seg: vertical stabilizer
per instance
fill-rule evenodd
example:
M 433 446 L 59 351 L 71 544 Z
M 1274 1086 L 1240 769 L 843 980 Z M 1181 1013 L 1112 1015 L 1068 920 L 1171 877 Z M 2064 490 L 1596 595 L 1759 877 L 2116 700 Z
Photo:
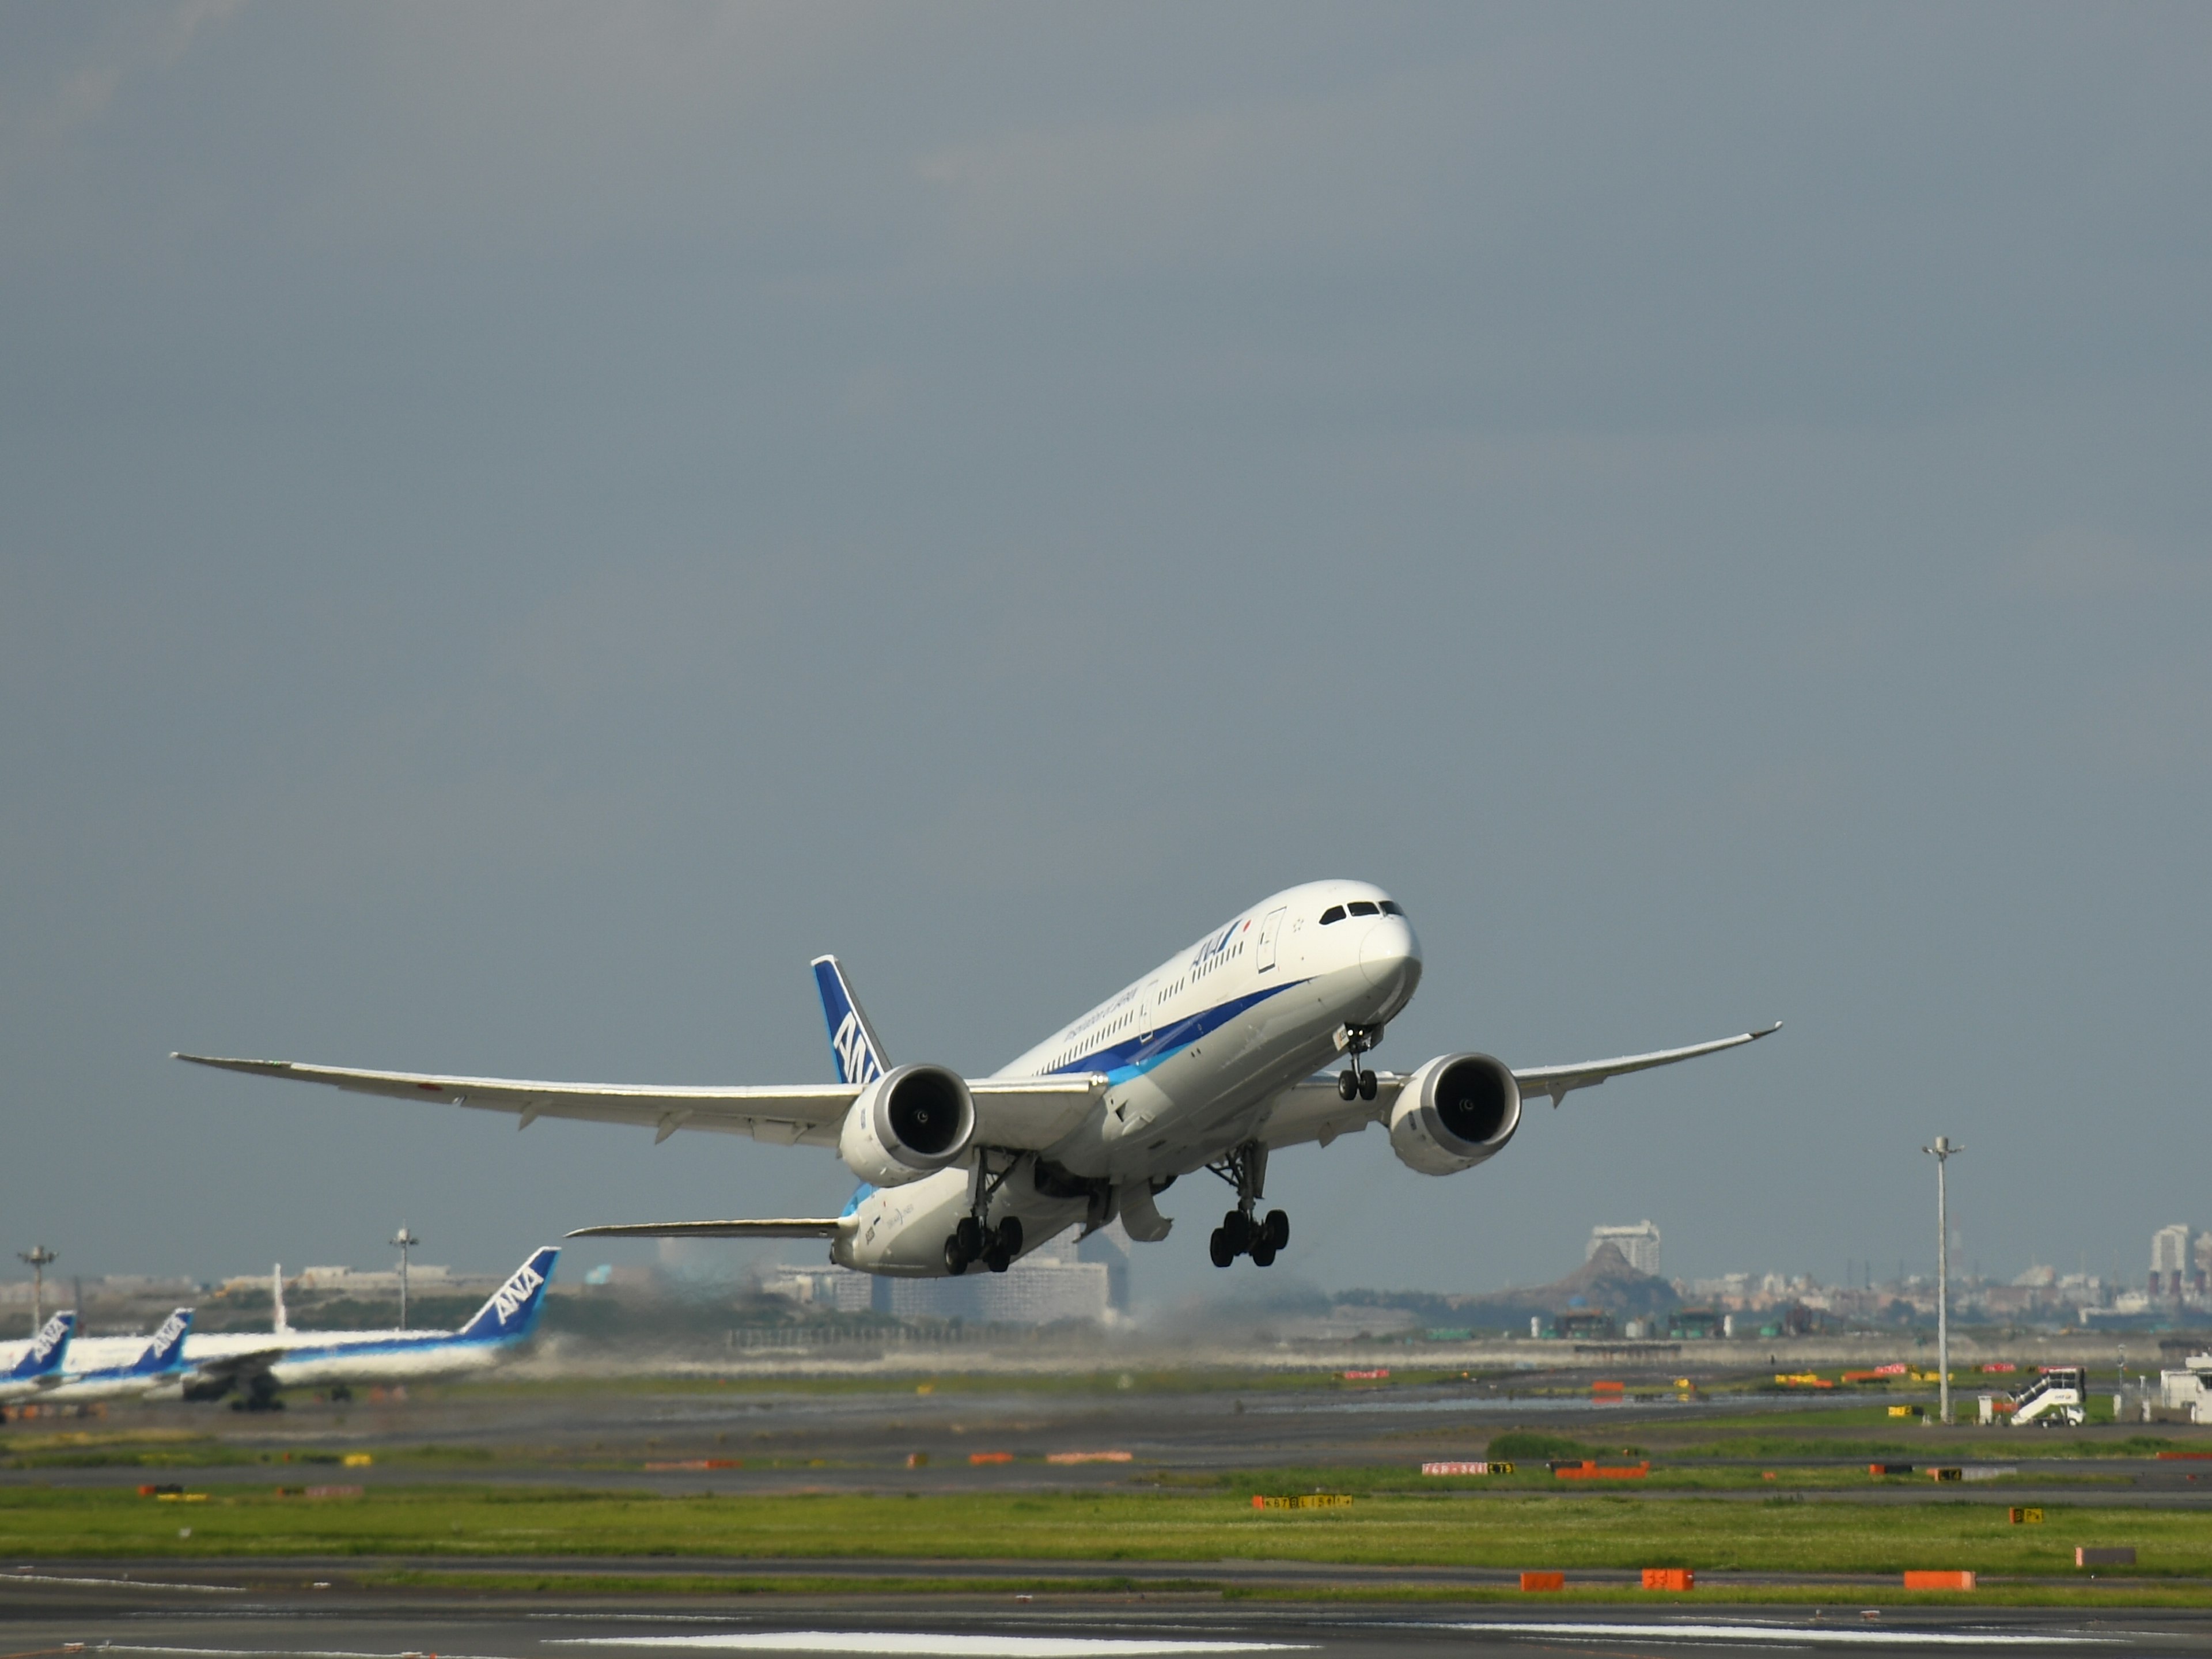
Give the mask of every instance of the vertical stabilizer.
M 458 1334 L 460 1338 L 481 1341 L 513 1341 L 526 1337 L 534 1329 L 560 1250 L 556 1245 L 540 1248 L 502 1285 Z
M 13 1382 L 33 1381 L 58 1373 L 62 1370 L 76 1317 L 75 1310 L 63 1310 L 51 1316 L 37 1334 L 15 1366 L 2 1380 Z
M 853 995 L 836 957 L 826 955 L 813 960 L 812 967 L 823 1006 L 838 1083 L 863 1085 L 882 1076 L 888 1067 L 883 1046 L 872 1024 Z
M 154 1336 L 144 1352 L 130 1369 L 131 1374 L 142 1376 L 167 1374 L 183 1369 L 183 1352 L 195 1310 L 187 1307 L 175 1310 Z
M 283 1283 L 281 1263 L 276 1263 L 272 1269 L 273 1334 L 281 1336 L 291 1334 L 285 1304 Z

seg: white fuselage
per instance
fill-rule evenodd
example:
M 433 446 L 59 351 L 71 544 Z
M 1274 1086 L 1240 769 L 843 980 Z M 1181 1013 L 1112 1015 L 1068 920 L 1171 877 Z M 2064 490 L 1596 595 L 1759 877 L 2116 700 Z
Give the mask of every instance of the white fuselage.
M 1014 1173 L 991 1210 L 1022 1219 L 1025 1253 L 1087 1217 L 1087 1198 L 1055 1198 L 1040 1188 L 1038 1168 L 1085 1178 L 1158 1184 L 1206 1166 L 1249 1139 L 1273 1097 L 1328 1065 L 1342 1049 L 1346 1028 L 1379 1029 L 1408 1004 L 1420 979 L 1421 958 L 1415 934 L 1381 889 L 1362 882 L 1331 881 L 1297 886 L 1268 897 L 1164 962 L 994 1074 L 999 1079 L 1103 1073 L 1109 1084 L 1099 1109 Z M 902 1186 L 874 1189 L 858 1200 L 854 1230 L 834 1242 L 833 1260 L 876 1273 L 942 1276 L 945 1237 L 970 1206 L 971 1167 L 963 1163 Z M 1356 905 L 1366 912 L 1322 925 L 1323 914 Z

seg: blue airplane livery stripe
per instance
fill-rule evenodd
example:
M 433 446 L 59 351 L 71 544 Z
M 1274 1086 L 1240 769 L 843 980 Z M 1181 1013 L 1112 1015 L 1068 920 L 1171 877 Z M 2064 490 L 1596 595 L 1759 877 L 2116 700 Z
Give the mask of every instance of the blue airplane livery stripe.
M 1147 1036 L 1130 1038 L 1077 1058 L 1047 1075 L 1104 1071 L 1117 1083 L 1147 1071 L 1260 1003 L 1306 981 L 1287 981 L 1193 1013 L 1158 1029 Z

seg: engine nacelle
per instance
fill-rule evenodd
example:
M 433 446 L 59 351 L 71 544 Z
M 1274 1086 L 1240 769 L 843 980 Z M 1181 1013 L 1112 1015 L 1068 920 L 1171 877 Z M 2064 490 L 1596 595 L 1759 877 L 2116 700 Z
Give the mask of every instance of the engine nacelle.
M 849 1109 L 841 1129 L 838 1150 L 842 1161 L 860 1179 L 878 1187 L 898 1186 L 918 1179 L 959 1160 L 969 1148 L 976 1122 L 973 1097 L 963 1079 L 941 1066 L 910 1065 L 892 1069 L 862 1091 Z
M 1421 1173 L 1441 1176 L 1462 1171 L 1488 1159 L 1504 1148 L 1518 1127 L 1522 1103 L 1514 1074 L 1501 1061 L 1486 1054 L 1469 1053 L 1437 1057 L 1422 1065 L 1406 1080 L 1393 1105 L 1389 1128 L 1393 1150 L 1402 1163 Z

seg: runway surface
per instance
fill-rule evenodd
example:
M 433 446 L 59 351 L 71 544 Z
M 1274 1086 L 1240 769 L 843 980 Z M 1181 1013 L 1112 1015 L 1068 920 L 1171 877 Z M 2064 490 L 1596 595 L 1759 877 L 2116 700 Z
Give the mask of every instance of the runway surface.
M 2212 1651 L 2212 1616 L 2158 1611 L 1861 1608 L 1848 1601 L 1800 1607 L 1641 1609 L 1552 1602 L 1533 1608 L 1397 1604 L 1383 1610 L 1225 1605 L 1212 1598 L 1141 1591 L 1017 1601 L 1010 1595 L 817 1600 L 789 1596 L 549 1603 L 541 1599 L 236 1585 L 157 1579 L 150 1571 L 128 1583 L 97 1572 L 0 1575 L 0 1659 L 86 1653 L 168 1659 L 703 1659 L 714 1655 L 912 1656 L 914 1659 L 1174 1659 L 1174 1656 L 1314 1656 L 1314 1659 L 1437 1659 L 1468 1653 L 1625 1656 L 1784 1652 L 2195 1654 Z
M 924 1383 L 860 1389 L 459 1386 L 398 1399 L 334 1404 L 297 1395 L 286 1412 L 244 1414 L 217 1405 L 125 1407 L 96 1423 L 60 1420 L 51 1430 L 177 1435 L 182 1457 L 153 1475 L 134 1463 L 52 1462 L 0 1470 L 0 1485 L 133 1486 L 152 1478 L 197 1485 L 338 1478 L 317 1468 L 349 1452 L 377 1460 L 342 1475 L 351 1482 L 545 1483 L 676 1493 L 712 1492 L 1060 1491 L 1125 1487 L 1133 1477 L 1327 1467 L 1416 1467 L 1425 1459 L 1479 1457 L 1492 1436 L 1511 1427 L 1540 1429 L 1595 1443 L 1641 1443 L 1666 1465 L 1668 1436 L 1720 1417 L 1790 1417 L 1801 1425 L 1820 1403 L 1796 1398 L 1742 1398 L 1593 1407 L 1586 1398 L 1515 1396 L 1490 1386 L 1429 1385 L 1376 1390 L 1257 1387 L 1246 1390 L 945 1389 Z M 1954 1437 L 1904 1424 L 1851 1429 L 1844 1438 L 1896 1445 L 1922 1462 L 1996 1463 L 2018 1470 L 2002 1485 L 2010 1501 L 2194 1508 L 2212 1504 L 2212 1463 L 2051 1455 L 2061 1437 L 2035 1430 L 1987 1429 Z M 1865 1452 L 1673 1460 L 1674 1467 L 1864 1469 Z M 1898 1504 L 1992 1493 L 1996 1488 L 1869 1483 L 1822 1495 L 1857 1502 Z M 1127 1453 L 1126 1461 L 1053 1464 L 1049 1455 Z M 191 1441 L 220 1443 L 223 1461 L 189 1462 Z M 2124 1437 L 2122 1428 L 2068 1431 L 2071 1440 Z M 1761 1500 L 1757 1488 L 1690 1495 Z M 1012 1461 L 972 1463 L 979 1452 Z

